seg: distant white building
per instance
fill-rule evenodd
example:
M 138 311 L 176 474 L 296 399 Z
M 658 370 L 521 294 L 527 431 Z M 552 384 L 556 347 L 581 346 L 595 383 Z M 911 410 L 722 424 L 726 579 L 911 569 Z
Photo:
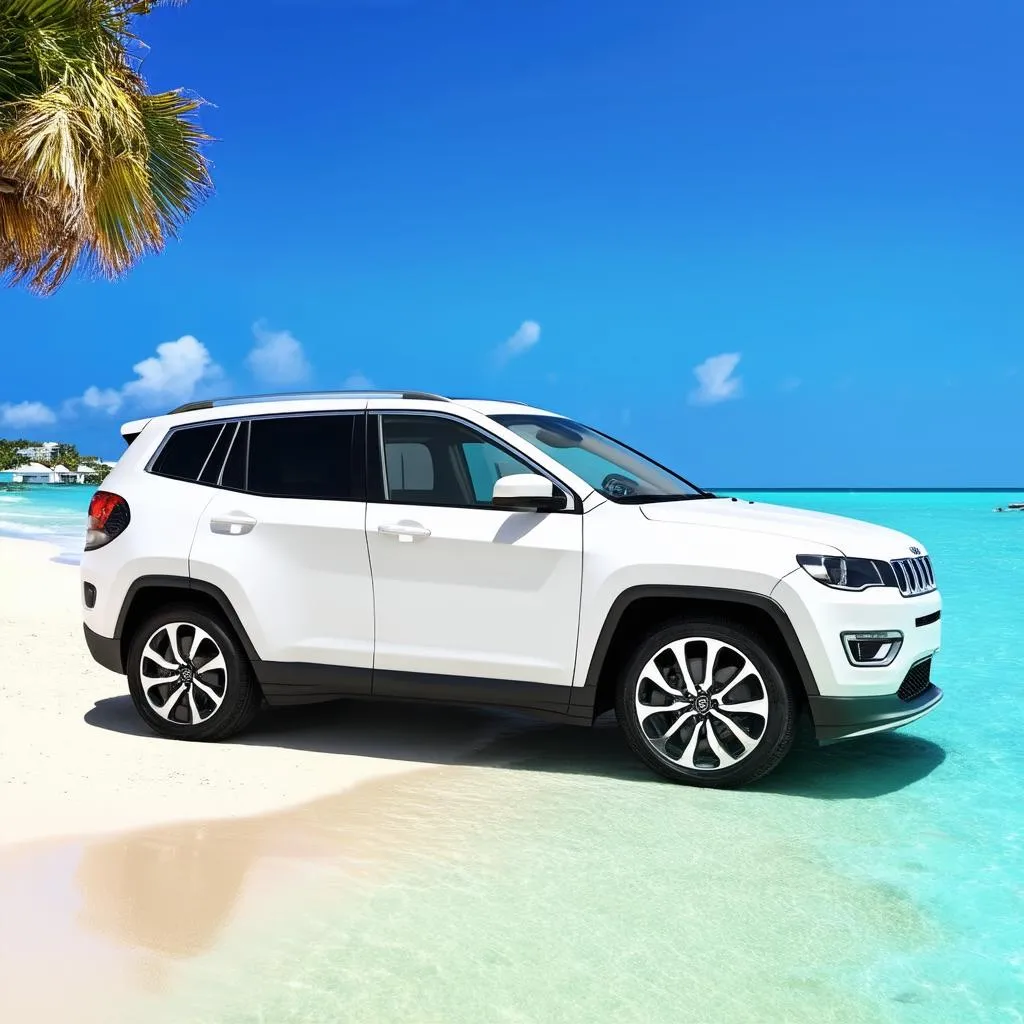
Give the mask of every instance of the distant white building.
M 84 465 L 79 465 L 74 471 L 60 464 L 52 469 L 37 462 L 32 462 L 13 469 L 0 472 L 0 483 L 29 484 L 87 484 L 96 474 L 96 470 Z
M 31 484 L 48 484 L 54 482 L 54 472 L 47 467 L 35 462 L 33 462 L 10 470 L 0 472 L 0 482 Z
M 52 461 L 60 443 L 53 441 L 34 446 L 30 446 L 23 448 L 17 450 L 18 454 L 31 461 Z

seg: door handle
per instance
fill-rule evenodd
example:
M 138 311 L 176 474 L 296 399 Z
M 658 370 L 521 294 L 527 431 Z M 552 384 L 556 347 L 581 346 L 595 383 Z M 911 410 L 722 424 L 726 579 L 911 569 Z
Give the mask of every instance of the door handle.
M 211 533 L 234 536 L 249 534 L 257 523 L 256 519 L 242 512 L 231 512 L 225 514 L 211 517 L 210 522 Z
M 430 536 L 432 531 L 418 523 L 407 521 L 391 524 L 383 524 L 378 526 L 378 534 L 393 535 L 398 537 L 399 542 L 411 542 L 416 539 L 424 539 Z

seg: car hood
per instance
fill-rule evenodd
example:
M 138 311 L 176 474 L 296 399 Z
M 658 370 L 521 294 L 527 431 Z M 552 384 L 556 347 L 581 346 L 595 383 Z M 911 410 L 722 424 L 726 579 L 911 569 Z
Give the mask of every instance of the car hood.
M 912 538 L 895 530 L 840 516 L 739 499 L 717 498 L 644 504 L 639 507 L 647 519 L 656 522 L 739 530 L 791 538 L 802 543 L 806 553 L 830 553 L 818 550 L 823 546 L 849 556 L 891 559 L 926 553 L 924 547 Z

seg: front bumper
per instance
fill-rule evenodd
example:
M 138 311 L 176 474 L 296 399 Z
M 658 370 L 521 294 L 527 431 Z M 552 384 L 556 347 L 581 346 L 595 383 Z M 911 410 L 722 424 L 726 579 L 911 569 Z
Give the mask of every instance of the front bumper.
M 942 691 L 930 682 L 926 689 L 913 699 L 905 701 L 896 694 L 876 696 L 837 697 L 808 696 L 817 742 L 826 744 L 878 732 L 899 728 L 928 714 L 942 699 Z
M 906 599 L 894 588 L 874 588 L 861 592 L 845 592 L 824 587 L 799 567 L 778 583 L 770 595 L 785 611 L 799 638 L 814 680 L 816 693 L 809 690 L 808 695 L 826 698 L 862 698 L 894 696 L 913 666 L 934 655 L 941 646 L 941 598 L 939 590 Z M 896 630 L 903 634 L 903 642 L 897 657 L 887 666 L 860 666 L 851 664 L 842 642 L 843 632 L 866 632 Z

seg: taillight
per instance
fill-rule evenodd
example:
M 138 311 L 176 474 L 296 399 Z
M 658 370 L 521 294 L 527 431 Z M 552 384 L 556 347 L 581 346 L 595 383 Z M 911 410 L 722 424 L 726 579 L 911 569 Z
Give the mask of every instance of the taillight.
M 130 509 L 126 500 L 119 495 L 100 490 L 93 495 L 89 506 L 85 550 L 90 551 L 105 545 L 122 533 L 130 523 Z

